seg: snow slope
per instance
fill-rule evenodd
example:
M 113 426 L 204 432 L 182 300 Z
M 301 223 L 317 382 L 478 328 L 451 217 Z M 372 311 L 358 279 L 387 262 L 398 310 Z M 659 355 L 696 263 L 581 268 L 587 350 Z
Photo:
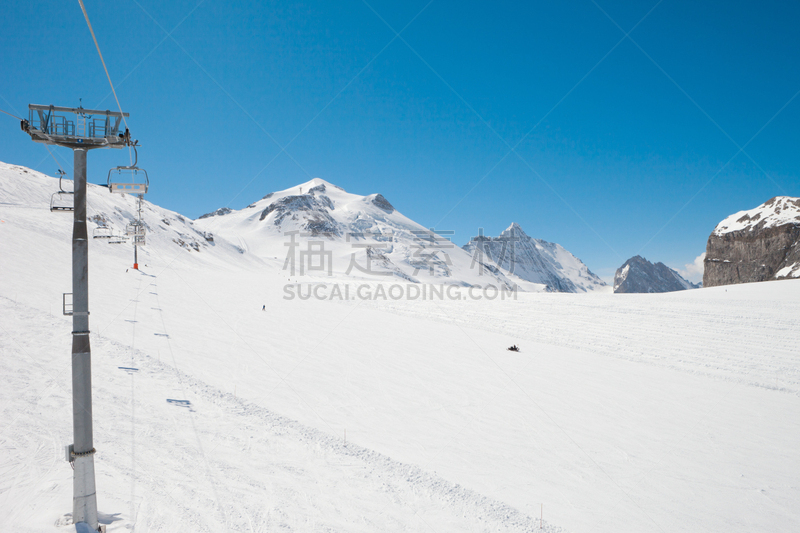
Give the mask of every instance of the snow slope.
M 544 531 L 707 532 L 800 530 L 800 457 L 800 358 L 795 347 L 800 324 L 800 282 L 793 280 L 659 294 L 608 294 L 518 293 L 516 299 L 285 299 L 284 255 L 274 259 L 240 251 L 215 232 L 213 245 L 201 246 L 208 230 L 153 206 L 143 271 L 127 270 L 133 257 L 129 246 L 90 242 L 90 293 L 99 507 L 111 531 L 530 531 L 536 529 L 543 503 Z M 61 448 L 70 442 L 69 319 L 60 315 L 61 293 L 69 291 L 69 221 L 46 210 L 55 180 L 0 168 L 0 364 L 5 386 L 0 389 L 0 531 L 69 531 L 62 523 L 71 505 L 71 473 Z M 100 189 L 89 196 L 94 208 L 115 198 Z M 195 238 L 201 251 L 179 245 L 179 233 Z M 504 350 L 513 343 L 523 348 L 519 354 Z M 170 226 L 154 222 L 170 215 Z

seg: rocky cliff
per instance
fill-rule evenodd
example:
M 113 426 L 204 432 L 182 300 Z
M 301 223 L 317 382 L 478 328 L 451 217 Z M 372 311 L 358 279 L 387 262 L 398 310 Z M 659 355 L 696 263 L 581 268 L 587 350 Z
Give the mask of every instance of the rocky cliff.
M 661 263 L 653 263 L 638 255 L 626 261 L 615 273 L 613 289 L 615 293 L 662 293 L 697 288 L 697 286 L 686 280 L 674 270 Z
M 784 197 L 775 197 L 755 209 L 739 212 L 728 217 L 718 224 L 708 239 L 704 268 L 703 287 L 800 277 L 800 198 Z

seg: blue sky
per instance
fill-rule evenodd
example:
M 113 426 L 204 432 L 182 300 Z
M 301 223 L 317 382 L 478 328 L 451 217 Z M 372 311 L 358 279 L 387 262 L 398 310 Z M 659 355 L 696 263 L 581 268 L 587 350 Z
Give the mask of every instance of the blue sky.
M 193 218 L 222 206 L 239 209 L 269 193 L 319 176 L 357 194 L 383 193 L 402 213 L 428 227 L 455 232 L 453 240 L 462 245 L 481 228 L 495 236 L 515 220 L 531 236 L 560 243 L 606 280 L 627 258 L 638 254 L 680 269 L 703 252 L 709 233 L 727 214 L 754 207 L 776 195 L 800 196 L 800 95 L 800 5 L 788 2 L 728 2 L 568 0 L 560 2 L 344 1 L 338 2 L 100 1 L 84 1 L 134 137 L 141 141 L 140 164 L 151 176 L 151 201 Z M 11 1 L 5 3 L 0 28 L 0 108 L 16 115 L 26 114 L 29 103 L 117 108 L 78 2 Z M 11 117 L 0 115 L 0 160 L 55 174 L 56 165 L 43 146 L 31 142 Z M 108 168 L 129 162 L 123 150 L 96 150 L 89 156 L 89 181 L 104 182 Z M 57 149 L 62 166 L 71 174 L 69 150 Z

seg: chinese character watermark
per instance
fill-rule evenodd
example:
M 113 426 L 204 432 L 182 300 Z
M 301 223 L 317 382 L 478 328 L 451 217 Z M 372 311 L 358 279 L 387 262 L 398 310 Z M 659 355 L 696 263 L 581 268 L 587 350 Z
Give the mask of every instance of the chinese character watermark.
M 350 243 L 353 248 L 361 249 L 365 250 L 366 265 L 363 266 L 357 262 L 357 252 L 350 253 L 350 262 L 345 274 L 349 275 L 353 268 L 367 275 L 388 276 L 394 275 L 391 270 L 385 270 L 381 271 L 372 269 L 372 264 L 373 260 L 382 261 L 385 265 L 388 261 L 383 252 L 388 252 L 386 245 L 380 246 L 374 241 L 386 240 L 387 234 L 379 232 L 367 232 L 351 232 L 346 234 L 346 241 Z M 373 242 L 351 242 L 362 238 L 367 239 L 371 238 Z M 388 234 L 391 243 L 392 233 Z
M 346 241 L 353 250 L 349 255 L 349 263 L 344 271 L 344 275 L 359 274 L 383 277 L 397 275 L 412 281 L 426 273 L 431 277 L 449 278 L 453 276 L 454 263 L 451 257 L 456 246 L 450 239 L 456 232 L 431 229 L 425 230 L 393 231 L 367 230 L 346 233 Z M 479 228 L 479 234 L 471 240 L 471 255 L 470 270 L 478 269 L 477 276 L 501 274 L 501 270 L 513 275 L 517 261 L 516 244 L 521 240 L 512 228 L 510 234 L 495 238 L 485 237 L 483 228 Z M 334 255 L 332 250 L 326 250 L 326 241 L 320 239 L 299 241 L 298 237 L 306 238 L 313 237 L 313 233 L 294 230 L 283 233 L 290 239 L 283 244 L 288 248 L 283 267 L 292 276 L 305 274 L 309 272 L 319 272 L 332 277 L 334 268 Z M 403 264 L 414 270 L 410 275 L 401 268 Z
M 297 230 L 285 232 L 285 235 L 290 237 L 290 242 L 283 244 L 289 248 L 283 269 L 285 270 L 289 269 L 291 275 L 295 275 L 297 268 L 297 259 L 299 255 L 299 271 L 300 275 L 304 275 L 306 271 L 327 271 L 328 276 L 332 276 L 333 262 L 332 251 L 325 251 L 325 242 L 321 240 L 306 241 L 306 250 L 302 250 L 298 253 L 295 249 L 301 246 L 295 239 L 298 235 L 303 236 L 310 236 L 310 234 L 302 234 Z

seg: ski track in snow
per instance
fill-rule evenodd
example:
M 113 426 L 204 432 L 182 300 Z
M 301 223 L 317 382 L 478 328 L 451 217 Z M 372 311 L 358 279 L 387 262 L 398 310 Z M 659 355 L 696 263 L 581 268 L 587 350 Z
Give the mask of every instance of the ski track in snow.
M 93 333 L 93 352 L 110 361 L 94 365 L 95 437 L 98 491 L 102 522 L 108 523 L 108 531 L 125 531 L 134 526 L 137 531 L 528 531 L 539 528 L 539 520 L 523 515 L 515 509 L 425 471 L 296 422 L 213 387 L 160 360 Z M 71 471 L 63 456 L 63 444 L 70 441 L 71 419 L 64 419 L 64 406 L 70 403 L 69 365 L 61 357 L 68 349 L 61 337 L 44 347 L 37 341 L 64 322 L 0 296 L 0 310 L 4 318 L 0 368 L 7 379 L 2 391 L 0 445 L 6 457 L 15 456 L 15 461 L 3 461 L 0 480 L 0 508 L 12 511 L 0 521 L 0 531 L 33 531 L 63 531 L 64 516 L 36 516 L 36 509 L 70 501 Z M 136 522 L 132 518 L 126 498 L 131 483 L 129 374 L 136 381 Z M 544 532 L 564 531 L 544 522 Z M 118 367 L 138 368 L 134 374 Z

